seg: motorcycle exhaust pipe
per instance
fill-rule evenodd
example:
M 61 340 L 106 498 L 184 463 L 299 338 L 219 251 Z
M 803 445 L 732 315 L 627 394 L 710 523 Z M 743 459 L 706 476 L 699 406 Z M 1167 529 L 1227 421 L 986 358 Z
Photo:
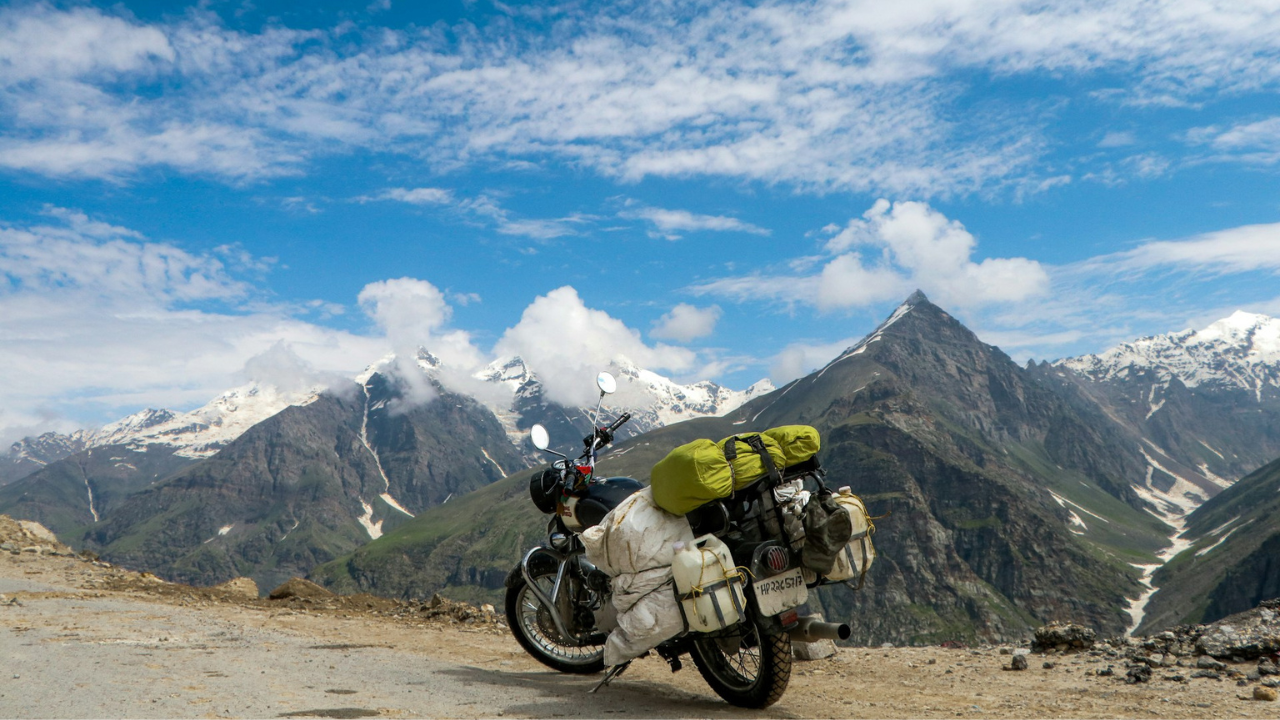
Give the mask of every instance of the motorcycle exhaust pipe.
M 837 640 L 847 640 L 851 635 L 851 628 L 846 624 L 842 624 L 823 622 L 810 617 L 800 617 L 797 627 L 788 632 L 792 640 L 802 642 L 815 642 L 822 639 Z

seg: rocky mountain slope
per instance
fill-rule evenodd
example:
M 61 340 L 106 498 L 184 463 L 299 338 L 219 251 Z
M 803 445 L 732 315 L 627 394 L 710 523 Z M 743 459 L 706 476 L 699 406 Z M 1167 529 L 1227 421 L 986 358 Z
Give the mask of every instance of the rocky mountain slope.
M 378 534 L 413 514 L 525 466 L 529 459 L 511 441 L 534 422 L 560 420 L 561 438 L 569 447 L 588 431 L 587 410 L 563 407 L 546 400 L 538 377 L 517 358 L 497 363 L 478 376 L 500 390 L 496 393 L 479 393 L 489 404 L 445 390 L 439 358 L 420 349 L 413 364 L 442 396 L 402 413 L 404 388 L 392 355 L 369 367 L 355 385 L 322 395 L 317 388 L 294 394 L 255 384 L 229 391 L 201 409 L 187 413 L 148 409 L 94 431 L 30 438 L 14 445 L 6 468 L 25 476 L 0 489 L 0 512 L 43 522 L 62 535 L 129 559 L 141 568 L 198 582 L 221 576 L 228 564 L 203 558 L 231 541 L 226 538 L 262 521 L 262 517 L 239 507 L 240 522 L 230 522 L 216 498 L 221 493 L 244 494 L 245 471 L 260 478 L 303 475 L 315 469 L 308 453 L 318 443 L 347 444 L 339 425 L 354 423 L 362 452 L 340 453 L 322 465 L 328 477 L 369 475 L 384 485 L 382 492 L 348 479 L 346 497 L 288 498 L 291 516 L 277 535 L 308 546 L 306 551 L 292 551 L 294 572 L 305 573 L 311 566 Z M 634 428 L 648 429 L 686 417 L 725 411 L 741 404 L 749 395 L 705 382 L 684 386 L 619 359 L 615 366 L 623 393 L 640 403 Z M 168 523 L 192 514 L 220 519 L 212 534 L 200 536 L 200 560 L 178 558 L 191 550 L 207 522 L 190 523 L 179 540 L 160 532 L 159 515 Z M 266 435 L 271 468 L 264 470 L 262 456 L 248 457 L 237 441 L 261 425 Z M 301 517 L 310 512 L 326 518 L 316 536 L 309 536 Z M 280 412 L 317 405 L 323 406 L 302 414 L 309 421 L 285 421 Z M 356 507 L 356 512 L 339 511 L 325 503 Z M 337 403 L 343 423 L 329 419 Z M 353 516 L 358 525 L 339 530 Z M 126 505 L 128 498 L 145 491 L 137 501 Z M 228 557 L 243 562 L 238 549 Z M 470 470 L 455 471 L 450 462 Z M 464 413 L 441 413 L 447 407 Z M 291 531 L 294 520 L 304 529 Z
M 472 491 L 504 476 L 506 467 L 519 467 L 519 459 L 493 416 L 472 399 L 444 392 L 429 403 L 395 406 L 400 388 L 378 373 L 364 384 L 327 392 L 306 405 L 292 406 L 251 428 L 212 457 L 130 497 L 88 529 L 82 542 L 112 561 L 190 583 L 210 584 L 243 574 L 267 586 L 350 550 L 452 495 Z
M 30 470 L 0 489 L 0 512 L 42 522 L 61 535 L 77 536 L 75 529 L 98 521 L 129 495 L 164 480 L 176 472 L 212 456 L 251 427 L 288 407 L 313 403 L 319 396 L 317 389 L 289 393 L 270 386 L 252 383 L 223 393 L 201 408 L 183 413 L 149 408 L 94 430 L 81 430 L 66 436 L 52 433 L 14 443 L 2 467 Z
M 52 463 L 69 456 L 84 449 L 83 431 L 67 435 L 55 432 L 47 432 L 37 436 L 30 436 L 12 444 L 5 454 L 0 457 L 0 486 L 6 485 L 29 475 Z
M 824 436 L 823 461 L 835 486 L 851 484 L 879 514 L 890 513 L 876 538 L 882 559 L 858 596 L 841 587 L 820 597 L 829 614 L 853 622 L 862 641 L 922 642 L 942 639 L 1015 637 L 1043 619 L 1079 619 L 1108 632 L 1122 633 L 1131 623 L 1126 600 L 1140 595 L 1139 574 L 1129 563 L 1153 559 L 1169 532 L 1129 485 L 1145 468 L 1137 448 L 1116 442 L 1101 411 L 1084 401 L 1077 406 L 969 331 L 918 293 L 901 306 L 879 329 L 818 372 L 750 402 L 722 418 L 704 418 L 661 428 L 622 443 L 602 461 L 601 472 L 646 478 L 650 467 L 673 446 L 697 437 L 722 437 L 737 431 L 797 422 L 816 425 Z M 445 588 L 463 598 L 492 595 L 521 550 L 539 539 L 547 522 L 528 502 L 523 473 L 419 516 L 383 538 L 315 571 L 312 576 L 333 586 L 407 597 Z

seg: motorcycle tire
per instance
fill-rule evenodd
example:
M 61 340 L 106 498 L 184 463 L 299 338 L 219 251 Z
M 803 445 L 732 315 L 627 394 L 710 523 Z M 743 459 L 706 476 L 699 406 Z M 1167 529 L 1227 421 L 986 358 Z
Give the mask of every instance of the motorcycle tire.
M 530 591 L 524 579 L 520 578 L 514 586 L 507 589 L 505 600 L 505 608 L 508 625 L 516 640 L 529 655 L 543 664 L 562 673 L 575 674 L 594 674 L 604 671 L 603 646 L 596 646 L 589 652 L 584 648 L 565 644 L 536 595 Z M 545 591 L 549 593 L 554 580 L 554 574 L 534 574 L 534 582 L 548 581 Z
M 792 651 L 790 637 L 785 633 L 768 635 L 760 633 L 758 626 L 753 621 L 740 625 L 746 632 L 740 636 L 736 653 L 725 652 L 726 637 L 699 637 L 692 642 L 691 654 L 695 664 L 705 681 L 722 699 L 734 706 L 755 709 L 765 708 L 777 702 L 783 695 L 789 683 L 792 665 Z M 755 667 L 754 675 L 747 666 L 753 658 Z

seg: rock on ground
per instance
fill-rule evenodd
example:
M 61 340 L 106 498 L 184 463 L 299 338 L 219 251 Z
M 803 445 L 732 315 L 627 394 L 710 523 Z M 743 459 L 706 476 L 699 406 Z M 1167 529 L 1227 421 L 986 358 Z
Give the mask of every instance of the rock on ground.
M 1049 650 L 1056 650 L 1060 652 L 1071 650 L 1086 650 L 1092 648 L 1096 639 L 1096 631 L 1080 625 L 1053 623 L 1036 629 L 1031 647 L 1034 652 L 1045 652 Z
M 334 597 L 334 593 L 310 581 L 294 577 L 272 590 L 268 597 L 272 600 L 281 600 L 295 597 L 302 598 L 318 599 Z
M 251 579 L 246 577 L 239 577 L 232 580 L 216 585 L 213 589 L 226 592 L 234 596 L 255 599 L 259 597 L 260 593 L 259 589 L 255 582 Z M 286 586 L 281 586 L 278 590 Z

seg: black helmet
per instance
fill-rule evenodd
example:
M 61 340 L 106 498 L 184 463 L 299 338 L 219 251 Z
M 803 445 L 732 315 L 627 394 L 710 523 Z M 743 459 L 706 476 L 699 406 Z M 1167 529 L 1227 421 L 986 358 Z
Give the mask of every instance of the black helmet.
M 561 471 L 553 467 L 540 472 L 535 473 L 530 477 L 529 490 L 533 503 L 543 513 L 550 514 L 555 512 L 561 491 L 562 481 Z

